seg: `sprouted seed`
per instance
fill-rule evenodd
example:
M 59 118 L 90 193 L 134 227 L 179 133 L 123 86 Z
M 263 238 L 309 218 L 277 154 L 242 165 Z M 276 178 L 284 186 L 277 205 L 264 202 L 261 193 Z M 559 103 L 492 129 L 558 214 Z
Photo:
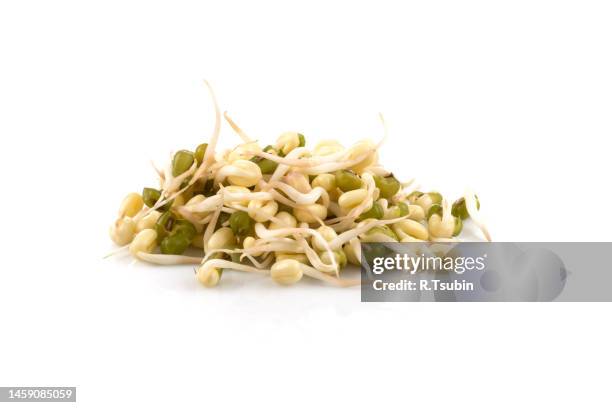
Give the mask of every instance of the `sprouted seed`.
M 217 149 L 222 115 L 211 87 L 206 83 L 214 105 L 216 121 L 211 139 L 195 147 L 193 151 L 183 149 L 175 152 L 164 169 L 155 168 L 160 188 L 144 187 L 141 194 L 129 193 L 120 205 L 117 217 L 110 229 L 111 239 L 138 260 L 159 265 L 196 264 L 196 279 L 208 288 L 218 285 L 225 269 L 265 275 L 280 285 L 292 285 L 307 277 L 342 287 L 360 284 L 359 280 L 344 278 L 342 273 L 347 264 L 359 265 L 361 258 L 360 242 L 407 242 L 424 241 L 457 242 L 461 240 L 465 220 L 472 219 L 487 241 L 492 240 L 479 214 L 480 200 L 470 190 L 453 202 L 438 192 L 419 192 L 413 179 L 403 182 L 380 164 L 378 151 L 387 134 L 382 117 L 385 137 L 379 142 L 364 140 L 346 148 L 336 141 L 325 139 L 309 150 L 306 136 L 294 131 L 282 133 L 275 142 L 262 148 L 257 141 L 251 139 L 226 113 L 222 116 L 242 140 L 234 149 L 223 151 Z M 190 248 L 201 256 L 184 254 Z

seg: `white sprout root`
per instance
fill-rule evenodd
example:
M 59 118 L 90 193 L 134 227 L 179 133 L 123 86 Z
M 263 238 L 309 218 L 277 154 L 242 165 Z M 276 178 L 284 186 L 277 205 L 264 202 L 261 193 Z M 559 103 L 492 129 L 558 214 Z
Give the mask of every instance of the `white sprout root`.
M 234 121 L 230 118 L 226 110 L 224 113 L 224 117 L 230 126 L 241 138 L 245 143 L 249 143 L 253 141 L 252 140 Z
M 205 81 L 214 109 L 214 126 L 206 149 L 194 156 L 178 172 L 172 159 L 162 170 L 152 163 L 161 189 L 153 200 L 132 193 L 122 204 L 122 211 L 111 229 L 111 238 L 121 246 L 107 256 L 129 251 L 137 260 L 160 265 L 185 264 L 199 265 L 201 282 L 208 286 L 215 286 L 221 277 L 214 270 L 230 269 L 270 276 L 281 284 L 296 283 L 303 275 L 333 285 L 342 287 L 359 285 L 360 279 L 345 279 L 340 276 L 347 261 L 356 264 L 361 262 L 361 242 L 367 238 L 396 242 L 460 242 L 462 224 L 455 214 L 457 209 L 463 218 L 470 216 L 488 242 L 492 239 L 482 219 L 476 195 L 468 190 L 462 199 L 453 203 L 437 193 L 420 193 L 415 178 L 402 182 L 378 161 L 378 152 L 388 136 L 387 124 L 380 113 L 383 135 L 379 141 L 361 141 L 347 148 L 332 140 L 321 141 L 314 150 L 309 148 L 303 135 L 287 131 L 264 152 L 258 140 L 249 136 L 225 111 L 222 116 L 213 88 Z M 242 142 L 233 149 L 217 150 L 223 117 Z M 355 188 L 342 186 L 342 174 L 347 174 L 362 188 L 351 206 L 340 205 L 342 195 Z M 203 249 L 202 256 L 186 256 L 181 253 L 190 245 Z M 224 236 L 223 247 L 219 247 L 218 234 Z M 290 268 L 279 264 L 290 259 Z M 428 221 L 433 215 L 438 227 Z M 425 216 L 432 207 L 435 214 Z M 343 204 L 353 200 L 347 196 Z M 272 275 L 274 269 L 281 275 Z
M 137 258 L 145 262 L 161 265 L 176 265 L 201 264 L 203 257 L 195 257 L 180 255 L 154 254 L 141 251 L 137 253 Z

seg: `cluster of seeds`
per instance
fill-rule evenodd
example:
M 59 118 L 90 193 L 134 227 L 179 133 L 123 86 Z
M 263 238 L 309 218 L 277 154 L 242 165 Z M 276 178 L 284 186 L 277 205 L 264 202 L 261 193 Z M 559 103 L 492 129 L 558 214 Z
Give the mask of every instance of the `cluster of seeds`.
M 472 217 L 488 241 L 490 235 L 478 218 L 479 200 L 471 192 L 453 202 L 447 201 L 439 192 L 421 192 L 411 188 L 412 182 L 402 183 L 378 163 L 378 144 L 366 139 L 347 148 L 335 141 L 322 141 L 309 150 L 304 136 L 296 132 L 284 132 L 274 144 L 263 147 L 253 140 L 225 113 L 225 119 L 244 142 L 232 150 L 215 151 L 221 124 L 221 115 L 212 91 L 209 87 L 216 110 L 216 126 L 209 143 L 200 144 L 193 151 L 181 150 L 175 153 L 164 170 L 157 169 L 160 186 L 143 188 L 142 194 L 130 193 L 122 202 L 116 220 L 109 231 L 112 241 L 128 250 L 135 259 L 158 264 L 197 264 L 196 277 L 207 287 L 217 286 L 224 268 L 267 275 L 280 284 L 292 284 L 307 276 L 340 286 L 356 285 L 360 281 L 341 277 L 341 271 L 348 263 L 360 265 L 360 242 L 458 241 L 465 219 Z M 198 249 L 201 256 L 184 255 L 189 247 Z

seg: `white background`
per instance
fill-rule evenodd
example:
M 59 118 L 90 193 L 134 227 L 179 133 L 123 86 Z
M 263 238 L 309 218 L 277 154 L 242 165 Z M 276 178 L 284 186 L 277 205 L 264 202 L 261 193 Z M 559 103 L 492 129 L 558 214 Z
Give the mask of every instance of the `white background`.
M 79 406 L 386 406 L 610 406 L 609 381 L 610 354 L 609 304 L 360 304 L 358 290 L 339 290 L 305 282 L 293 288 L 280 288 L 266 281 L 228 273 L 219 287 L 210 291 L 197 284 L 190 268 L 158 268 L 131 264 L 127 258 L 101 259 L 112 247 L 106 234 L 122 196 L 155 181 L 148 159 L 163 161 L 172 149 L 193 148 L 211 135 L 214 114 L 201 80 L 211 80 L 221 104 L 251 136 L 272 142 L 284 130 L 301 130 L 310 141 L 334 137 L 348 144 L 363 137 L 381 137 L 377 112 L 386 114 L 391 136 L 381 152 L 381 161 L 402 178 L 416 177 L 424 186 L 453 196 L 469 186 L 479 194 L 494 240 L 573 241 L 610 240 L 610 138 L 612 131 L 612 11 L 609 1 L 406 2 L 69 2 L 2 1 L 0 8 L 0 162 L 2 174 L 2 266 L 0 278 L 0 385 L 77 385 Z M 225 126 L 221 141 L 227 147 L 239 141 Z

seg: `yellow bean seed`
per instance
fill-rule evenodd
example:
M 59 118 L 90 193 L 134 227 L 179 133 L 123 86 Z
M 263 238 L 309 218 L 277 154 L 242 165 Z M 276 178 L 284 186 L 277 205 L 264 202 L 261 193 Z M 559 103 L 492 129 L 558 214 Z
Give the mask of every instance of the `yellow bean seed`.
M 262 223 L 268 221 L 277 213 L 278 209 L 278 203 L 275 201 L 269 201 L 265 202 L 260 200 L 251 200 L 248 205 L 248 215 L 252 218 L 257 222 Z
M 228 227 L 222 227 L 213 233 L 210 238 L 208 242 L 208 250 L 227 249 L 231 249 L 232 246 L 236 244 L 236 239 L 232 230 Z
M 255 185 L 262 179 L 262 175 L 260 167 L 255 163 L 251 161 L 247 160 L 237 160 L 231 165 L 240 171 L 240 175 L 231 175 L 227 177 L 230 182 L 234 185 L 246 187 L 250 187 Z
M 350 160 L 356 159 L 362 155 L 367 155 L 364 159 L 357 164 L 349 168 L 355 172 L 355 173 L 360 174 L 368 167 L 377 163 L 378 159 L 378 154 L 376 150 L 376 146 L 373 142 L 369 140 L 365 140 L 357 143 L 350 148 L 350 152 L 348 158 Z
M 445 222 L 439 214 L 434 214 L 429 218 L 428 223 L 429 231 L 432 236 L 440 238 L 452 238 L 455 227 L 455 217 L 449 217 Z
M 320 204 L 312 204 L 297 208 L 294 208 L 293 213 L 295 217 L 298 221 L 310 223 L 316 223 L 320 220 L 324 220 L 327 216 L 327 207 Z
M 152 229 L 161 215 L 161 212 L 154 210 L 148 214 L 140 219 L 137 223 L 136 227 L 136 231 L 140 232 L 146 229 Z
M 321 187 L 329 193 L 336 189 L 336 179 L 334 174 L 325 173 L 316 176 L 312 182 L 312 187 Z
M 134 238 L 129 247 L 129 251 L 133 256 L 137 258 L 139 252 L 151 253 L 156 245 L 157 234 L 155 230 L 151 229 L 142 229 Z
M 129 244 L 132 240 L 136 232 L 136 224 L 132 218 L 128 217 L 124 217 L 119 219 L 112 225 L 110 229 L 109 234 L 111 238 L 117 245 L 122 246 Z
M 243 249 L 249 249 L 255 246 L 256 244 L 256 240 L 255 238 L 251 236 L 247 236 L 243 241 Z M 250 254 L 253 256 L 261 256 L 263 252 L 257 251 L 259 252 L 254 252 Z
M 425 212 L 423 208 L 418 205 L 414 205 L 410 204 L 412 205 L 408 205 L 408 211 L 409 209 L 408 218 L 413 220 L 416 221 L 423 221 L 425 218 Z
M 207 287 L 214 287 L 219 283 L 220 279 L 220 272 L 218 268 L 210 267 L 205 264 L 200 266 L 197 270 L 196 275 L 198 281 Z
M 272 266 L 271 271 L 271 278 L 276 282 L 282 285 L 290 285 L 295 283 L 302 279 L 303 273 L 300 267 L 300 263 L 293 259 L 287 259 L 278 261 Z
M 308 176 L 302 173 L 295 172 L 291 172 L 285 176 L 285 182 L 292 187 L 298 191 L 302 193 L 307 193 L 311 191 L 311 187 Z
M 299 136 L 297 132 L 285 132 L 278 137 L 275 147 L 285 155 L 289 153 L 294 149 L 299 146 L 300 141 Z
M 130 217 L 134 217 L 143 207 L 144 203 L 142 198 L 140 194 L 136 193 L 129 193 L 124 199 L 121 204 L 119 211 L 119 219 L 125 216 Z
M 342 209 L 347 211 L 357 206 L 363 202 L 366 198 L 368 194 L 367 189 L 358 189 L 349 191 L 342 194 L 338 199 L 338 204 Z
M 392 225 L 394 231 L 401 240 L 407 235 L 411 236 L 418 239 L 426 240 L 430 237 L 426 227 L 420 223 L 416 221 L 410 219 L 406 219 Z
M 269 228 L 270 229 L 295 228 L 297 225 L 297 221 L 295 217 L 287 212 L 282 211 L 278 213 L 275 216 L 281 223 L 271 222 Z

